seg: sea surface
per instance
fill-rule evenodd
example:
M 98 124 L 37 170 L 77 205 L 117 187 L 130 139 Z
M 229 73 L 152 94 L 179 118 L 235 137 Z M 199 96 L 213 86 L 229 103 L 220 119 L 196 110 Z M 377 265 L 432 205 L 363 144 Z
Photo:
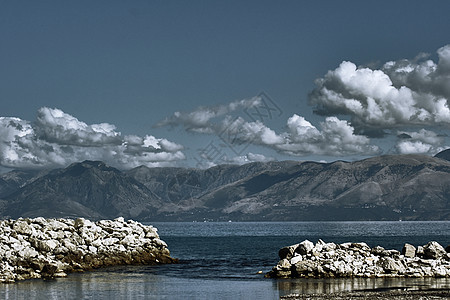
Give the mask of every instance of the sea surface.
M 168 244 L 172 256 L 180 259 L 180 264 L 155 266 L 125 266 L 102 269 L 97 271 L 71 274 L 66 278 L 50 280 L 31 280 L 10 284 L 0 284 L 0 299 L 194 299 L 277 299 L 281 296 L 293 293 L 324 293 L 361 290 L 424 289 L 450 289 L 450 279 L 280 279 L 267 279 L 263 277 L 278 261 L 278 251 L 281 247 L 298 243 L 306 239 L 315 242 L 320 239 L 326 242 L 365 242 L 372 247 L 379 245 L 389 249 L 401 250 L 403 244 L 407 242 L 416 246 L 423 245 L 432 240 L 437 241 L 445 247 L 450 244 L 450 222 L 398 222 L 199 222 L 185 223 L 175 222 L 151 223 L 157 228 L 161 238 Z

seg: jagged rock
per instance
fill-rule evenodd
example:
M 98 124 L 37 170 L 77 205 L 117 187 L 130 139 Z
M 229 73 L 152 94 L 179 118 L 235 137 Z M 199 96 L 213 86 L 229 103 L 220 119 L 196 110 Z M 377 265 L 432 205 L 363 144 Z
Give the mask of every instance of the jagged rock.
M 425 258 L 436 259 L 446 256 L 446 250 L 438 243 L 434 241 L 430 241 L 427 245 L 424 246 L 424 254 Z
M 412 245 L 407 243 L 405 243 L 402 249 L 402 255 L 405 255 L 403 256 L 411 258 L 415 257 L 416 252 L 416 248 Z
M 295 250 L 296 250 L 299 245 L 300 244 L 294 244 L 296 245 L 287 246 L 280 249 L 278 253 L 280 259 L 291 259 L 294 255 Z
M 314 248 L 314 244 L 308 240 L 306 240 L 300 243 L 295 251 L 300 254 L 302 255 L 306 255 L 310 253 Z
M 371 249 L 366 243 L 343 243 L 338 245 L 331 243 L 326 243 L 320 240 L 315 245 L 306 240 L 298 244 L 282 248 L 281 254 L 286 255 L 265 277 L 278 277 L 282 278 L 297 277 L 386 277 L 450 277 L 450 259 L 444 248 L 436 242 L 431 242 L 424 246 L 415 247 L 406 243 L 402 250 L 403 256 L 398 250 L 387 250 L 380 246 L 375 247 Z
M 297 263 L 298 262 L 303 260 L 303 257 L 300 255 L 299 254 L 295 255 L 295 256 L 291 258 L 290 262 L 292 265 Z
M 394 259 L 390 257 L 383 257 L 379 262 L 379 264 L 384 270 L 387 274 L 404 274 L 406 270 L 404 266 L 401 262 Z
M 64 277 L 70 272 L 87 270 L 104 266 L 123 264 L 151 264 L 176 262 L 176 259 L 170 258 L 170 253 L 165 242 L 159 239 L 156 228 L 146 226 L 130 220 L 126 222 L 123 218 L 118 218 L 113 221 L 109 220 L 94 222 L 80 218 L 75 220 L 67 219 L 46 219 L 38 217 L 34 219 L 5 220 L 0 222 L 0 282 L 13 282 L 19 280 L 35 278 Z

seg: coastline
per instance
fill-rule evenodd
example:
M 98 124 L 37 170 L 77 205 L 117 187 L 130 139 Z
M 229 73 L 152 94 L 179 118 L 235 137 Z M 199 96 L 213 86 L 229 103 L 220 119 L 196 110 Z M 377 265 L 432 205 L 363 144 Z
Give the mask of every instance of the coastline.
M 126 221 L 121 217 L 111 220 L 102 220 L 94 222 L 81 218 L 75 219 L 47 219 L 40 217 L 34 219 L 26 218 L 20 218 L 16 220 L 0 220 L 0 283 L 11 283 L 22 280 L 31 279 L 66 277 L 68 273 L 81 272 L 108 266 L 141 264 L 148 265 L 174 263 L 178 261 L 171 257 L 166 243 L 160 239 L 156 228 L 130 220 Z
M 449 299 L 450 295 L 450 291 L 447 289 L 440 290 L 430 290 L 408 291 L 362 291 L 344 292 L 325 294 L 294 294 L 280 297 L 280 299 L 291 300 L 323 300 L 334 299 L 341 300 L 360 299 L 374 300 L 389 299 L 400 300 L 412 299 L 410 300 L 419 299 L 423 300 L 440 299 Z

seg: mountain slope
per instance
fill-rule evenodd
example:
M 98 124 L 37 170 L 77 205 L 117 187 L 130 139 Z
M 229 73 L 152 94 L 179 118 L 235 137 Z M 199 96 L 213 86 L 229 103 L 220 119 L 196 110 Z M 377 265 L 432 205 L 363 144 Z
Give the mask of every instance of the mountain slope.
M 145 186 L 124 173 L 101 162 L 91 161 L 87 161 L 80 163 L 75 163 L 64 169 L 56 170 L 42 177 L 23 187 L 7 197 L 7 205 L 3 214 L 13 217 L 23 216 L 28 217 L 41 216 L 48 217 L 81 216 L 91 218 L 111 218 L 119 216 L 138 218 L 142 215 L 148 216 L 162 205 L 161 201 L 149 190 Z
M 380 220 L 385 219 L 450 219 L 450 165 L 431 157 L 421 156 L 384 156 L 351 163 L 337 162 L 324 164 L 305 162 L 279 172 L 268 171 L 252 178 L 243 180 L 221 188 L 202 197 L 201 202 L 208 207 L 249 219 L 289 220 L 366 219 Z
M 206 170 L 175 168 L 152 168 L 140 167 L 124 172 L 107 166 L 101 162 L 86 161 L 72 165 L 64 169 L 56 170 L 25 182 L 22 186 L 11 186 L 14 192 L 2 197 L 0 211 L 3 217 L 35 216 L 64 217 L 112 218 L 121 215 L 143 221 L 193 221 L 210 220 L 263 221 L 342 220 L 450 220 L 450 162 L 441 158 L 418 155 L 393 155 L 376 157 L 354 162 L 337 161 L 332 163 L 302 162 L 289 161 L 264 163 L 253 163 L 241 166 L 231 165 L 221 165 Z M 12 173 L 0 179 L 14 177 Z
M 445 160 L 450 161 L 450 149 L 445 149 L 447 150 L 444 150 L 436 154 L 435 157 L 440 158 Z

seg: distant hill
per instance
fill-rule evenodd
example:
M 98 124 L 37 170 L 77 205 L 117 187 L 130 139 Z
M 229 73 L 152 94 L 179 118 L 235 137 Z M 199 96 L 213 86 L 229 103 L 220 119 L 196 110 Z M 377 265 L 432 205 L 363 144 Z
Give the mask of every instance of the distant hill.
M 101 162 L 91 161 L 85 161 L 81 163 L 75 163 L 64 169 L 55 170 L 18 189 L 13 193 L 5 197 L 3 215 L 14 218 L 21 217 L 34 217 L 38 216 L 51 217 L 74 217 L 81 216 L 94 219 L 122 216 L 140 219 L 144 216 L 149 217 L 162 203 L 155 195 L 142 184 L 124 173 Z
M 450 161 L 450 149 L 446 149 L 446 150 L 440 152 L 435 155 L 435 157 Z
M 46 173 L 30 181 L 18 180 L 21 184 L 8 183 L 7 178 L 15 177 L 10 173 L 0 175 L 0 189 L 1 193 L 0 212 L 3 217 L 31 216 L 64 217 L 112 218 L 119 216 L 144 221 L 193 221 L 212 220 L 255 221 L 349 220 L 450 220 L 450 162 L 441 158 L 418 155 L 392 155 L 376 157 L 354 162 L 340 161 L 329 163 L 284 161 L 280 162 L 252 163 L 240 166 L 234 165 L 221 165 L 206 170 L 177 168 L 154 168 L 140 167 L 123 172 L 99 162 L 86 161 Z

